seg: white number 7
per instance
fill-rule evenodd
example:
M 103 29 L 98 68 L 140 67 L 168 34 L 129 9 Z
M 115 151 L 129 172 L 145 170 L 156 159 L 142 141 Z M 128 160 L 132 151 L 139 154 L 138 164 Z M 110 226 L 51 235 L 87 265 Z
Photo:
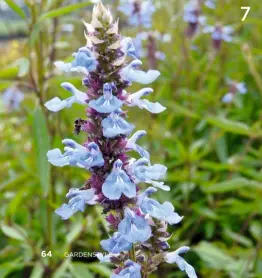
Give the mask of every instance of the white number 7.
M 240 8 L 246 10 L 246 11 L 242 19 L 242 21 L 246 21 L 245 20 L 250 10 L 250 7 L 242 7 Z

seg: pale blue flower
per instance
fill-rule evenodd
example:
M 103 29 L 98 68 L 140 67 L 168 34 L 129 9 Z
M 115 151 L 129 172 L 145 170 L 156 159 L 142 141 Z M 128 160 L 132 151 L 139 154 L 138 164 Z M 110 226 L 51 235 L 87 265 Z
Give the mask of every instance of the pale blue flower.
M 161 61 L 163 61 L 167 58 L 166 57 L 165 53 L 164 53 L 160 51 L 156 51 L 155 54 L 155 58 Z
M 179 223 L 183 218 L 176 213 L 173 206 L 170 202 L 164 202 L 162 205 L 157 201 L 148 197 L 149 196 L 157 191 L 157 189 L 152 187 L 149 187 L 142 193 L 138 195 L 137 199 L 137 203 L 144 214 L 149 214 L 150 216 L 160 220 L 164 220 L 170 224 L 171 225 Z
M 160 164 L 156 164 L 152 166 L 151 167 L 150 162 L 149 160 L 145 158 L 141 158 L 135 162 L 131 165 L 130 164 L 131 172 L 135 178 L 137 183 L 142 182 L 148 183 L 154 185 L 152 186 L 158 187 L 166 191 L 170 191 L 170 187 L 166 185 L 165 186 L 163 182 L 158 182 L 159 180 L 164 178 L 166 174 L 167 168 L 166 166 Z
M 128 242 L 124 237 L 123 235 L 118 232 L 115 232 L 112 237 L 106 240 L 102 240 L 100 243 L 103 249 L 111 253 L 117 254 L 125 251 L 129 251 L 132 247 L 132 243 Z
M 15 110 L 19 108 L 20 104 L 24 99 L 24 93 L 19 90 L 16 86 L 12 87 L 11 87 L 5 90 L 2 96 L 2 99 L 3 103 L 8 110 Z
M 206 0 L 205 3 L 206 6 L 212 9 L 215 9 L 216 7 L 216 0 Z
M 96 257 L 99 259 L 100 263 L 107 263 L 111 262 L 111 258 L 115 255 L 113 254 L 109 254 L 105 255 L 102 253 L 98 252 L 97 254 L 96 252 Z
M 143 47 L 143 41 L 147 40 L 148 36 L 148 33 L 146 32 L 141 32 L 136 35 L 136 36 L 133 40 L 134 46 L 136 50 L 137 58 L 142 58 L 146 56 L 146 52 Z
M 119 200 L 122 194 L 129 198 L 134 198 L 136 195 L 136 185 L 131 181 L 129 177 L 123 169 L 122 171 L 122 167 L 123 163 L 122 162 L 119 158 L 118 160 L 114 162 L 113 168 L 112 171 L 106 179 L 102 187 L 102 191 L 105 196 L 111 200 Z
M 140 70 L 136 69 L 143 64 L 142 63 L 141 61 L 137 59 L 138 60 L 133 60 L 129 65 L 123 68 L 120 72 L 121 75 L 123 80 L 131 82 L 135 82 L 143 84 L 148 84 L 153 82 L 159 77 L 160 73 L 159 71 L 155 70 L 150 70 L 147 72 Z
M 78 190 L 80 189 L 72 188 L 74 189 L 70 189 L 66 196 L 69 200 L 68 204 L 64 204 L 55 211 L 55 213 L 59 215 L 64 220 L 65 220 L 69 219 L 72 215 L 78 211 L 79 211 L 83 212 L 85 208 L 86 204 L 88 204 L 92 205 L 96 203 L 94 198 L 96 198 L 94 189 L 82 190 Z
M 66 139 L 61 142 L 66 146 L 64 149 L 65 151 L 63 155 L 59 149 L 55 149 L 48 151 L 47 156 L 49 162 L 55 166 L 62 167 L 67 165 L 76 166 L 82 168 L 86 168 L 88 169 L 92 167 L 100 167 L 104 165 L 104 160 L 102 155 L 97 144 L 93 143 L 93 142 L 88 144 L 87 148 L 77 143 L 73 140 L 69 139 Z
M 165 256 L 165 261 L 170 264 L 176 263 L 178 265 L 179 269 L 186 272 L 188 277 L 191 278 L 197 278 L 196 272 L 195 271 L 193 267 L 189 264 L 180 256 L 179 256 L 182 252 L 182 254 L 188 252 L 190 248 L 185 246 L 182 247 L 173 252 L 167 253 Z
M 221 41 L 223 40 L 227 42 L 231 42 L 233 39 L 232 35 L 234 31 L 233 27 L 229 26 L 222 26 L 219 24 L 215 25 L 217 26 L 207 26 L 203 28 L 203 32 L 206 33 L 211 33 L 212 35 L 212 39 L 216 41 Z
M 245 83 L 243 82 L 238 82 L 240 83 L 230 80 L 228 80 L 228 84 L 230 87 L 230 91 L 222 97 L 222 102 L 227 103 L 228 103 L 232 102 L 234 97 L 237 93 L 241 94 L 245 94 L 247 93 L 247 89 Z
M 123 103 L 123 102 L 113 95 L 114 84 L 112 83 L 105 83 L 103 86 L 103 96 L 102 96 L 95 100 L 90 101 L 89 103 L 89 107 L 93 108 L 95 110 L 100 113 L 111 113 L 115 111 L 121 107 Z
M 134 261 L 128 260 L 125 263 L 125 268 L 118 274 L 113 274 L 109 277 L 112 278 L 141 278 L 141 265 L 133 262 Z
M 129 24 L 135 26 L 142 26 L 146 28 L 151 28 L 152 24 L 152 16 L 156 9 L 155 8 L 151 0 L 145 0 L 141 1 L 133 0 L 120 0 L 120 5 L 118 9 L 125 14 L 128 18 Z
M 237 83 L 236 81 L 235 85 L 237 90 L 240 94 L 246 94 L 247 92 L 246 84 L 243 82 L 241 82 Z
M 200 12 L 200 5 L 199 1 L 195 0 L 192 0 L 185 4 L 184 9 L 184 13 L 183 18 L 185 22 L 193 23 L 193 24 L 197 23 L 199 18 Z
M 163 219 L 165 215 L 164 214 L 163 208 L 161 204 L 155 200 L 147 197 L 157 191 L 157 189 L 153 187 L 149 187 L 142 193 L 138 195 L 137 200 L 137 204 L 140 208 L 141 210 L 144 214 L 148 214 L 153 217 L 159 219 Z
M 180 216 L 175 212 L 174 211 L 174 206 L 169 202 L 164 202 L 162 205 L 164 212 L 165 218 L 164 216 L 165 221 L 166 221 L 171 225 L 173 225 L 179 223 L 183 219 L 183 215 L 182 217 Z
M 132 166 L 133 168 L 134 174 L 138 180 L 142 181 L 159 180 L 164 178 L 166 175 L 167 167 L 163 165 L 159 164 L 155 164 L 152 166 L 151 167 L 150 162 L 148 159 L 142 158 L 134 162 Z
M 128 139 L 128 141 L 126 145 L 126 149 L 131 150 L 133 150 L 137 152 L 140 156 L 145 158 L 149 160 L 150 158 L 150 154 L 143 148 L 137 144 L 136 143 L 137 140 L 146 135 L 146 131 L 142 130 L 135 132 L 132 137 Z
M 149 88 L 144 88 L 135 93 L 129 95 L 126 101 L 126 105 L 131 107 L 136 106 L 137 106 L 141 109 L 145 109 L 152 113 L 160 113 L 167 109 L 165 108 L 167 107 L 162 106 L 159 102 L 153 103 L 145 99 L 141 99 L 141 97 L 146 96 L 153 92 L 153 89 Z
M 62 87 L 73 94 L 74 95 L 64 100 L 59 99 L 61 98 L 56 97 L 50 100 L 45 103 L 45 107 L 49 110 L 55 112 L 62 110 L 62 109 L 71 107 L 73 103 L 77 103 L 87 105 L 88 97 L 86 93 L 82 92 L 75 88 L 72 84 L 68 82 L 65 82 L 61 84 L 61 88 Z
M 133 211 L 126 207 L 125 212 L 125 216 L 118 226 L 118 228 L 119 232 L 123 235 L 126 240 L 132 243 L 140 242 L 144 242 L 148 240 L 151 236 L 151 228 L 147 221 L 146 221 L 144 217 L 138 215 Z
M 136 54 L 137 56 L 137 51 L 133 42 L 131 38 L 130 37 L 126 37 L 121 40 L 121 49 L 124 53 L 126 56 L 130 56 L 130 57 L 135 59 L 137 58 Z
M 55 66 L 60 70 L 63 71 L 68 72 L 72 71 L 79 72 L 86 74 L 95 70 L 97 65 L 97 62 L 91 50 L 86 47 L 83 47 L 79 49 L 77 53 L 73 53 L 74 60 L 70 63 L 65 63 L 61 61 L 59 61 L 55 62 Z
M 147 52 L 149 52 L 144 49 L 143 44 L 144 41 L 148 42 L 150 36 L 152 37 L 156 40 L 163 42 L 167 42 L 168 36 L 159 33 L 160 32 L 155 32 L 150 31 L 150 32 L 139 32 L 133 40 L 134 46 L 136 50 L 136 55 L 137 59 L 143 58 L 147 56 Z M 155 58 L 159 60 L 165 60 L 166 56 L 163 52 L 159 51 L 156 51 L 154 48 L 154 53 L 150 53 L 150 55 L 154 55 Z M 147 48 L 149 48 L 153 46 L 147 45 Z
M 233 102 L 232 101 L 234 97 L 233 93 L 229 92 L 230 93 L 225 94 L 222 99 L 222 102 L 227 103 Z
M 108 138 L 113 138 L 119 135 L 129 135 L 135 127 L 134 125 L 129 123 L 123 118 L 119 115 L 123 112 L 120 109 L 110 114 L 107 118 L 103 119 L 102 123 L 103 131 L 103 135 Z

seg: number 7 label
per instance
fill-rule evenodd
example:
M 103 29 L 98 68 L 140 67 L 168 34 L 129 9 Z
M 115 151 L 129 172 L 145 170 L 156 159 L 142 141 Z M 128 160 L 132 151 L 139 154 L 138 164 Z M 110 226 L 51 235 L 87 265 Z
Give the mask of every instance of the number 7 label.
M 250 7 L 241 7 L 241 9 L 246 10 L 246 11 L 242 19 L 242 21 L 246 21 L 245 20 L 250 10 Z

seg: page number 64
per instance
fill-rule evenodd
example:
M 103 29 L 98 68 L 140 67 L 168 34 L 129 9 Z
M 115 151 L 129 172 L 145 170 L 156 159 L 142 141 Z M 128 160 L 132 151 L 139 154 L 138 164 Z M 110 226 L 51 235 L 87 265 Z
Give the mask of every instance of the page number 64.
M 242 10 L 246 10 L 246 11 L 242 19 L 242 21 L 246 21 L 245 20 L 250 10 L 250 7 L 241 7 Z

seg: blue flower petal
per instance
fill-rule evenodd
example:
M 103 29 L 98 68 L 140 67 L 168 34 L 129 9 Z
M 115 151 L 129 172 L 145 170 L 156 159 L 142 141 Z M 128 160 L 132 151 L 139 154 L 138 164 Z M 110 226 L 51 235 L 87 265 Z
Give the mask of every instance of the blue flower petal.
M 55 65 L 59 70 L 67 72 L 72 71 L 80 72 L 86 74 L 95 70 L 97 65 L 97 62 L 92 52 L 86 47 L 83 47 L 78 50 L 78 52 L 73 54 L 74 60 L 70 63 L 65 63 L 61 61 L 59 61 L 55 62 Z
M 47 109 L 53 112 L 56 112 L 62 110 L 62 109 L 71 107 L 73 103 L 86 104 L 88 99 L 87 95 L 84 93 L 75 88 L 72 84 L 68 82 L 65 82 L 60 85 L 63 87 L 63 88 L 69 91 L 74 95 L 64 100 L 59 99 L 61 98 L 56 97 L 46 102 L 45 105 Z
M 164 178 L 166 173 L 167 168 L 164 165 L 156 164 L 152 166 L 150 165 L 149 160 L 145 158 L 141 158 L 131 165 L 130 166 L 130 171 L 134 178 L 137 183 L 142 182 L 149 183 L 156 187 L 158 187 L 166 191 L 170 190 L 169 186 L 163 184 L 165 183 L 162 182 L 158 182 L 157 180 Z M 150 166 L 146 166 L 147 163 Z
M 136 215 L 135 212 L 131 211 L 128 207 L 125 210 L 125 216 L 123 220 L 120 223 L 118 227 L 119 232 L 123 235 L 126 240 L 132 243 L 139 242 L 144 242 L 148 240 L 151 236 L 151 228 L 147 221 L 141 216 Z
M 167 168 L 166 166 L 159 164 L 153 164 L 155 165 L 151 166 L 152 165 L 146 166 L 146 164 L 149 164 L 149 160 L 144 158 L 142 158 L 138 160 L 132 165 L 134 174 L 136 177 L 137 178 L 141 181 L 150 183 L 153 180 L 159 180 L 164 178 L 166 174 Z
M 130 198 L 134 198 L 136 195 L 136 184 L 132 183 L 129 177 L 124 170 L 121 169 L 123 164 L 121 160 L 118 159 L 114 164 L 112 172 L 109 175 L 106 179 L 102 187 L 102 191 L 105 196 L 111 200 L 116 200 L 120 199 L 120 198 L 123 193 L 126 197 Z
M 68 165 L 75 166 L 82 168 L 100 167 L 104 165 L 104 160 L 102 155 L 97 144 L 93 143 L 93 142 L 88 144 L 87 148 L 77 143 L 73 140 L 69 139 L 66 139 L 61 142 L 66 146 L 64 149 L 65 151 L 63 155 L 59 149 L 50 150 L 47 154 L 48 160 L 51 164 L 61 167 Z
M 129 123 L 122 118 L 117 111 L 110 114 L 109 117 L 105 118 L 102 122 L 103 131 L 103 135 L 108 138 L 113 138 L 119 135 L 129 135 L 135 127 L 134 125 Z
M 225 94 L 222 99 L 223 104 L 224 103 L 228 103 L 232 102 L 232 101 L 234 97 L 233 93 L 229 92 L 230 93 Z
M 193 267 L 189 264 L 180 256 L 178 256 L 182 253 L 187 253 L 190 248 L 186 246 L 184 246 L 180 248 L 173 252 L 167 253 L 165 256 L 165 261 L 170 264 L 176 263 L 180 269 L 181 270 L 186 272 L 188 277 L 191 278 L 197 278 L 196 272 L 195 271 Z
M 139 205 L 141 210 L 144 214 L 148 214 L 153 217 L 159 219 L 164 219 L 165 215 L 162 205 L 158 202 L 157 201 L 147 197 L 158 190 L 150 186 L 150 188 L 146 189 L 144 192 L 139 195 L 138 194 L 137 203 Z
M 165 219 L 170 225 L 173 225 L 179 223 L 184 218 L 180 216 L 175 212 L 174 211 L 174 206 L 169 202 L 164 202 L 162 206 L 163 208 Z
M 148 214 L 153 217 L 160 220 L 164 220 L 170 224 L 171 225 L 179 223 L 183 218 L 176 213 L 173 206 L 170 202 L 166 202 L 161 205 L 158 201 L 155 200 L 147 197 L 158 190 L 152 187 L 149 187 L 142 193 L 138 195 L 137 200 L 137 204 L 140 208 L 141 210 L 144 214 Z
M 96 253 L 96 257 L 99 259 L 100 263 L 106 263 L 111 262 L 111 257 L 113 257 L 113 254 L 111 254 L 105 255 L 101 253 Z
M 170 191 L 170 187 L 169 186 L 164 184 L 164 182 L 151 181 L 150 183 L 154 186 L 154 187 L 159 188 L 165 191 Z
M 137 140 L 146 135 L 146 131 L 142 130 L 135 132 L 131 138 L 129 138 L 127 143 L 126 148 L 129 150 L 133 150 L 137 152 L 140 156 L 145 158 L 149 160 L 150 158 L 150 154 L 143 148 L 137 144 L 136 143 Z
M 123 39 L 122 38 L 121 45 L 122 48 L 121 49 L 124 53 L 126 56 L 130 56 L 130 57 L 135 59 L 137 58 L 136 55 L 136 50 L 132 40 L 130 37 L 127 37 Z
M 45 107 L 49 110 L 53 112 L 57 112 L 67 107 L 67 108 L 71 107 L 74 102 L 75 102 L 74 97 L 70 97 L 65 100 L 61 100 L 60 98 L 56 97 L 50 100 L 45 103 Z
M 60 150 L 56 148 L 56 149 L 51 150 L 47 152 L 47 157 L 49 162 L 55 166 L 62 167 L 68 165 L 69 165 L 69 157 L 62 155 L 62 154 Z
M 107 251 L 115 254 L 120 253 L 125 251 L 129 251 L 132 247 L 132 243 L 129 242 L 124 239 L 123 235 L 122 235 L 118 232 L 116 232 L 112 237 L 106 240 L 102 240 L 100 243 L 103 249 Z
M 130 260 L 127 260 L 125 263 L 125 268 L 118 274 L 113 274 L 109 277 L 114 278 L 141 278 L 141 265 L 137 264 Z
M 142 62 L 139 60 L 133 60 L 129 65 L 122 69 L 120 73 L 122 77 L 125 81 L 141 83 L 142 84 L 148 84 L 153 82 L 159 77 L 160 73 L 159 71 L 155 70 L 150 70 L 147 72 L 141 71 L 143 70 L 139 70 L 136 68 L 142 65 Z
M 246 94 L 247 92 L 246 84 L 243 82 L 239 82 L 241 83 L 237 83 L 236 86 L 237 89 L 240 94 Z
M 154 103 L 151 102 L 147 100 L 142 100 L 141 97 L 148 95 L 148 94 L 153 92 L 154 91 L 150 88 L 144 88 L 137 92 L 129 95 L 129 96 L 126 102 L 126 105 L 129 106 L 134 107 L 132 106 L 137 106 L 141 109 L 145 109 L 152 113 L 159 113 L 163 112 L 166 108 L 159 103 L 158 102 Z
M 91 100 L 89 103 L 89 107 L 93 108 L 95 110 L 100 113 L 111 113 L 115 111 L 120 108 L 123 104 L 124 103 L 115 96 L 114 97 L 112 93 L 113 89 L 113 85 L 109 83 L 105 83 L 103 87 L 103 96 L 102 96 L 95 100 Z
M 127 0 L 121 0 L 118 10 L 119 10 L 124 13 L 127 17 L 130 25 L 135 26 L 142 26 L 146 28 L 151 28 L 152 24 L 152 16 L 156 9 L 154 5 L 151 0 L 143 1 L 129 1 L 127 4 Z
M 65 204 L 62 205 L 62 206 L 57 209 L 56 209 L 55 213 L 60 216 L 63 220 L 66 220 L 70 218 L 73 214 L 77 212 L 77 210 L 73 210 L 69 205 Z
M 69 204 L 64 204 L 55 211 L 55 213 L 59 215 L 64 220 L 66 220 L 70 218 L 75 212 L 79 211 L 83 212 L 85 208 L 86 204 L 94 204 L 95 202 L 95 194 L 93 189 L 83 190 L 81 190 L 73 188 L 74 189 L 70 189 L 66 196 L 69 200 Z
M 12 86 L 14 87 L 7 88 L 4 92 L 2 96 L 1 95 L 3 103 L 8 110 L 15 110 L 19 108 L 21 102 L 23 101 L 24 97 L 24 93 L 19 90 L 16 86 Z

